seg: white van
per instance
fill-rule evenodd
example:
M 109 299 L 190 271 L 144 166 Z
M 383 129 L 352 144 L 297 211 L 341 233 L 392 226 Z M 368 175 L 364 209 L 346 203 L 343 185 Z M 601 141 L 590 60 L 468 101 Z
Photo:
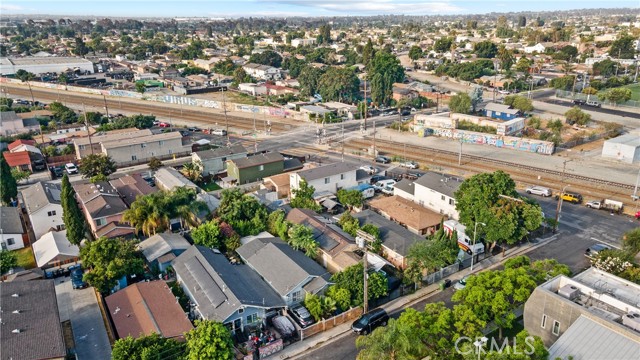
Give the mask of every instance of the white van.
M 388 180 L 383 180 L 376 182 L 373 186 L 376 192 L 379 192 L 383 190 L 384 188 L 389 186 L 392 187 L 396 184 L 396 181 L 392 179 L 386 179 Z

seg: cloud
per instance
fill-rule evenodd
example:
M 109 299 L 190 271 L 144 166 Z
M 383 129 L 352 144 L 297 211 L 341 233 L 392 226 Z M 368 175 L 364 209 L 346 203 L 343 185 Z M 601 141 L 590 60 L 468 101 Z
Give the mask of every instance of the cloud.
M 23 7 L 18 5 L 6 4 L 1 4 L 0 7 L 0 11 L 23 11 L 27 9 Z
M 271 2 L 310 8 L 318 8 L 330 13 L 355 14 L 438 14 L 460 13 L 464 9 L 455 5 L 446 0 L 439 1 L 385 0 L 370 0 L 366 1 L 358 0 L 327 0 L 323 1 L 305 0 L 263 0 L 260 2 Z

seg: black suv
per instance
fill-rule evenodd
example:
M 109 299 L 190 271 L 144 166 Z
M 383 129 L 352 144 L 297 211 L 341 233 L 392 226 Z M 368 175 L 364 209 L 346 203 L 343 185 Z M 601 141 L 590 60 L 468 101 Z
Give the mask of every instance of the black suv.
M 360 335 L 366 335 L 370 333 L 375 329 L 380 326 L 385 326 L 389 320 L 389 316 L 384 309 L 374 309 L 367 313 L 360 316 L 352 325 L 352 330 L 356 333 Z
M 586 105 L 586 101 L 585 100 L 577 99 L 572 102 L 576 105 Z
M 391 161 L 388 157 L 384 156 L 378 156 L 375 158 L 375 162 L 377 163 L 381 163 L 386 164 L 391 162 Z

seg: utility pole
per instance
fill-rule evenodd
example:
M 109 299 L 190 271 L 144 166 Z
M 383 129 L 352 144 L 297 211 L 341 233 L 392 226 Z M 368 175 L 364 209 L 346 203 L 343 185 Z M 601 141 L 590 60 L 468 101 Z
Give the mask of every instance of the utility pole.
M 458 165 L 461 166 L 462 147 L 463 143 L 462 139 L 460 139 L 459 158 L 458 156 Z
M 344 147 L 345 141 L 344 124 L 344 120 L 342 120 L 342 130 L 341 128 L 342 135 L 342 150 L 341 148 L 342 154 L 342 162 L 344 162 Z
M 224 88 L 222 88 L 223 102 L 223 111 L 225 119 L 226 128 L 227 146 L 230 146 L 229 127 L 228 119 L 227 114 L 226 103 L 226 99 L 224 93 Z
M 103 97 L 105 108 L 107 118 L 109 118 L 108 106 L 107 105 L 106 97 L 104 94 Z
M 368 243 L 376 240 L 369 234 L 361 230 L 357 230 L 356 240 L 358 244 L 363 250 L 363 272 L 364 286 L 363 290 L 364 295 L 363 304 L 363 314 L 366 314 L 368 311 L 368 263 L 367 257 L 368 249 Z
M 363 130 L 366 131 L 367 110 L 367 81 L 365 76 L 364 83 L 364 119 L 363 124 L 364 122 L 364 126 Z
M 373 153 L 374 161 L 377 155 L 376 152 L 376 119 L 374 119 L 373 122 Z
M 82 104 L 83 108 L 85 124 L 87 131 L 91 152 L 92 156 L 94 154 L 94 150 L 92 145 L 90 128 L 88 124 L 87 114 L 86 111 L 84 103 Z
M 30 83 L 30 81 L 27 81 L 27 84 L 29 88 L 30 93 L 32 100 L 32 105 L 35 106 L 35 101 L 34 97 Z

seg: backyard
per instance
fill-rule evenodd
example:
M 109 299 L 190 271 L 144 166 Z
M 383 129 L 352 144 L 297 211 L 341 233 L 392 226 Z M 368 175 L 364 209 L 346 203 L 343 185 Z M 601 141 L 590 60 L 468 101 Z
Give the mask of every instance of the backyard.
M 26 269 L 36 268 L 36 264 L 31 247 L 26 247 L 21 249 L 14 251 L 17 259 L 17 266 Z

